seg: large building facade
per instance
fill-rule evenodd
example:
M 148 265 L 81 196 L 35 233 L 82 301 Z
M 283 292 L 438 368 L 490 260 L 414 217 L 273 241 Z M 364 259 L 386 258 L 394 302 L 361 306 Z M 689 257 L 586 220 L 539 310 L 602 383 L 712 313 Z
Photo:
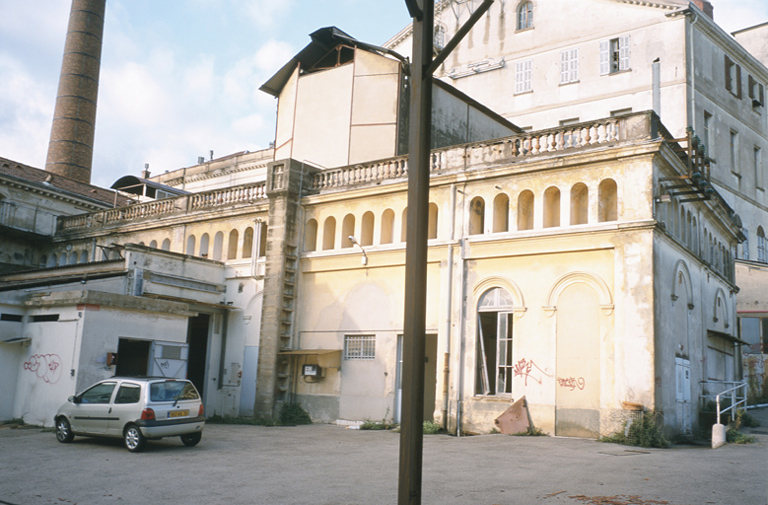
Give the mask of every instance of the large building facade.
M 494 419 L 524 396 L 534 424 L 550 434 L 592 437 L 612 433 L 639 408 L 660 412 L 668 431 L 687 433 L 699 427 L 698 413 L 710 395 L 751 374 L 758 385 L 765 369 L 742 362 L 742 345 L 762 338 L 759 313 L 746 341 L 739 331 L 738 314 L 749 309 L 740 297 L 739 275 L 748 270 L 759 307 L 765 237 L 759 233 L 767 212 L 758 179 L 765 173 L 766 123 L 760 92 L 768 76 L 764 65 L 721 31 L 702 8 L 673 1 L 641 6 L 621 1 L 591 0 L 613 23 L 582 24 L 585 33 L 565 35 L 562 27 L 573 14 L 556 1 L 498 2 L 441 70 L 446 83 L 437 83 L 430 194 L 425 418 L 441 422 L 452 432 L 488 432 L 495 428 Z M 359 42 L 333 28 L 312 33 L 312 42 L 261 88 L 279 98 L 275 149 L 239 154 L 140 180 L 179 191 L 179 196 L 93 208 L 57 219 L 55 228 L 34 248 L 41 270 L 9 273 L 2 277 L 0 337 L 3 377 L 15 387 L 2 392 L 3 415 L 48 425 L 61 399 L 95 380 L 117 374 L 166 374 L 190 377 L 203 392 L 207 414 L 272 416 L 283 402 L 299 402 L 316 421 L 399 418 L 404 280 L 407 166 L 402 140 L 408 132 L 404 114 L 407 29 L 383 49 Z M 447 2 L 440 10 L 438 35 L 449 37 L 458 17 Z M 744 253 L 756 267 L 745 270 Z

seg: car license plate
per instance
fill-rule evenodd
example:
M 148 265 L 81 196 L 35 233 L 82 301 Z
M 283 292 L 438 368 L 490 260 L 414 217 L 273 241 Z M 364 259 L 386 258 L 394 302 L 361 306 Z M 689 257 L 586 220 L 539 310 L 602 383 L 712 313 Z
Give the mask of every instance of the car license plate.
M 179 410 L 175 411 L 171 411 L 168 413 L 168 417 L 183 417 L 188 416 L 189 412 L 189 410 Z

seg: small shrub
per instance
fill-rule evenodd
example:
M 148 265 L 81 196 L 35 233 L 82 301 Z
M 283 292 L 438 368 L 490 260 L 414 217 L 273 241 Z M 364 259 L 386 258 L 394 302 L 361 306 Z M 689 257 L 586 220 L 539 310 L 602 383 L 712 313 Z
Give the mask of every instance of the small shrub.
M 540 429 L 531 425 L 524 431 L 516 433 L 514 433 L 513 436 L 548 436 Z
M 362 425 L 360 425 L 360 430 L 389 430 L 398 426 L 395 423 L 386 421 L 386 419 L 382 419 L 381 421 L 373 421 L 369 419 L 364 421 Z
M 206 419 L 206 423 L 215 424 L 251 425 L 262 426 L 276 426 L 280 424 L 278 421 L 270 417 L 233 417 L 227 416 L 215 415 Z
M 731 428 L 726 431 L 726 442 L 730 443 L 743 444 L 748 444 L 757 442 L 754 436 L 743 434 L 736 429 Z
M 742 411 L 737 416 L 738 421 L 739 419 L 740 426 L 751 428 L 758 427 L 760 426 L 760 422 L 754 417 L 747 413 Z
M 427 435 L 438 434 L 442 432 L 442 427 L 440 424 L 433 421 L 423 421 L 423 434 Z
M 312 424 L 312 421 L 309 415 L 299 404 L 293 403 L 286 403 L 282 405 L 279 418 L 282 425 L 299 425 Z
M 612 435 L 600 439 L 601 441 L 648 448 L 667 448 L 670 442 L 665 438 L 656 421 L 656 414 L 652 412 L 643 412 L 642 416 L 635 420 L 630 424 L 624 422 L 624 429 Z

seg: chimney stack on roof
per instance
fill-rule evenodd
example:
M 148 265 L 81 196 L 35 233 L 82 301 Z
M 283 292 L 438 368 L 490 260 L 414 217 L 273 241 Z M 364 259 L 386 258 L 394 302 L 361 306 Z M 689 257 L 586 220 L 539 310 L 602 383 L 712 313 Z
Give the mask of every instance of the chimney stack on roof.
M 714 19 L 713 12 L 714 8 L 710 1 L 706 0 L 691 0 L 694 5 L 703 11 L 706 15 L 712 19 Z
M 73 0 L 71 9 L 53 121 L 46 163 L 46 170 L 83 183 L 90 183 L 92 164 L 99 74 L 105 7 L 106 0 Z

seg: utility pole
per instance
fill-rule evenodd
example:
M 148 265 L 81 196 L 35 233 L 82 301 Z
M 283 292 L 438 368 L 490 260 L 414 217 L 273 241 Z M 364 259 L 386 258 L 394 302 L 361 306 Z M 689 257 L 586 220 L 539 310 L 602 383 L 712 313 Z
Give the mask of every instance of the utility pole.
M 494 0 L 484 0 L 457 32 L 437 57 L 433 57 L 434 0 L 405 0 L 409 13 L 413 19 L 413 46 L 409 77 L 410 93 L 409 118 L 407 224 L 405 280 L 401 433 L 400 441 L 398 505 L 421 505 L 422 484 L 424 381 L 426 299 L 427 281 L 428 226 L 429 185 L 431 145 L 432 77 L 435 71 L 471 28 L 490 7 Z

